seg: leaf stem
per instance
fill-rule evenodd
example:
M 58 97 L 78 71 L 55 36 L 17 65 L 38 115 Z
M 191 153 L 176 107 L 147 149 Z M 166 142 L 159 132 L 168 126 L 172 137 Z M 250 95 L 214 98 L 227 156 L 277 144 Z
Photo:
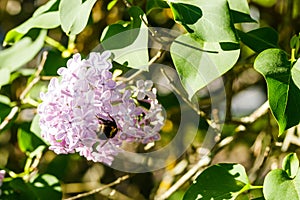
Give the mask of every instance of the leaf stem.
M 45 42 L 51 46 L 56 48 L 57 49 L 62 52 L 66 50 L 66 48 L 61 44 L 55 40 L 48 36 L 45 37 Z
M 296 61 L 295 56 L 295 48 L 292 48 L 291 53 L 291 64 L 292 64 Z
M 263 189 L 263 186 L 256 186 L 250 185 L 249 191 L 250 190 L 259 189 Z

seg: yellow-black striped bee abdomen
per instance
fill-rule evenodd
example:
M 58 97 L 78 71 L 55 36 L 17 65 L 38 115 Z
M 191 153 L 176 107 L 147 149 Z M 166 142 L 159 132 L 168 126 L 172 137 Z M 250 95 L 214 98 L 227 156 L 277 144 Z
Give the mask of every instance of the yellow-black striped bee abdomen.
M 96 133 L 98 138 L 102 140 L 105 140 L 110 138 L 114 138 L 117 133 L 118 133 L 118 129 L 117 125 L 115 121 L 112 117 L 109 116 L 111 120 L 108 120 L 97 117 L 99 121 L 99 125 L 97 130 Z

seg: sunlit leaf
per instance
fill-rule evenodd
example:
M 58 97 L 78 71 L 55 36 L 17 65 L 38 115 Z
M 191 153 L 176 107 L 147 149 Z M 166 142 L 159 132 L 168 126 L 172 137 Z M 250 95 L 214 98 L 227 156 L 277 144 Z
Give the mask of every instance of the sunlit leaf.
M 8 69 L 4 68 L 0 69 L 0 88 L 1 90 L 1 86 L 5 85 L 5 84 L 9 83 L 10 77 L 10 71 Z
M 107 6 L 107 10 L 110 11 L 118 1 L 119 0 L 113 0 L 109 2 Z
M 128 63 L 128 67 L 147 70 L 148 68 L 147 64 L 149 59 L 148 52 L 148 30 L 146 26 L 142 22 L 140 17 L 144 16 L 143 11 L 139 8 L 134 6 L 129 9 L 129 13 L 132 19 L 132 21 L 126 23 L 124 22 L 121 24 L 114 24 L 106 27 L 101 36 L 101 47 L 105 50 L 110 50 L 114 56 L 113 60 L 121 64 Z
M 62 29 L 65 33 L 69 34 L 70 32 L 70 30 L 73 24 L 75 23 L 76 17 L 78 14 L 79 13 L 82 2 L 82 0 L 71 0 L 73 1 L 65 0 L 61 0 L 59 6 L 59 15 Z
M 249 5 L 247 0 L 227 0 L 229 5 L 230 9 L 233 10 L 243 13 L 248 14 L 250 14 Z
M 205 42 L 198 40 L 194 39 L 189 35 L 183 35 L 178 37 L 175 42 L 171 46 L 171 56 L 181 80 L 181 81 L 189 96 L 191 99 L 195 92 L 204 87 L 209 83 L 219 77 L 231 68 L 236 62 L 239 56 L 239 50 L 223 51 L 219 43 Z M 202 49 L 212 51 L 214 52 L 203 52 Z
M 28 185 L 28 186 L 33 192 L 36 195 L 37 199 L 43 199 L 46 197 L 51 197 L 51 199 L 60 199 L 62 198 L 62 194 L 59 180 L 54 176 L 49 174 L 42 174 L 35 178 L 34 181 L 29 184 Z
M 263 186 L 263 193 L 266 200 L 275 200 L 279 199 L 298 200 L 300 199 L 300 170 L 298 170 L 298 172 L 295 177 L 292 180 L 285 171 L 280 169 L 270 171 L 265 178 Z
M 300 59 L 298 59 L 294 65 L 291 71 L 292 75 L 292 78 L 296 86 L 300 89 Z
M 62 199 L 61 187 L 60 186 L 59 180 L 55 177 L 49 174 L 41 174 L 43 175 L 38 175 L 30 182 L 26 182 L 21 178 L 15 178 L 11 181 L 10 181 L 8 186 L 11 188 L 4 188 L 8 190 L 9 190 L 9 195 L 3 192 L 4 193 L 0 196 L 6 199 L 35 200 L 40 199 Z
M 282 163 L 282 169 L 287 173 L 289 177 L 293 179 L 297 174 L 299 167 L 299 161 L 297 157 L 296 153 L 291 153 L 286 156 L 285 157 Z
M 42 29 L 39 35 L 34 42 L 29 37 L 25 37 L 10 48 L 0 51 L 0 58 L 1 62 L 0 65 L 0 69 L 4 69 L 4 68 L 10 71 L 10 72 L 14 71 L 34 58 L 35 55 L 40 51 L 44 44 L 44 38 L 46 37 L 47 31 Z
M 256 22 L 255 20 L 251 18 L 250 13 L 249 5 L 247 0 L 228 0 L 229 5 L 230 9 L 231 16 L 234 23 L 252 22 Z
M 12 102 L 11 101 L 9 97 L 2 95 L 0 95 L 0 103 L 2 103 L 8 105 Z
M 279 125 L 279 135 L 289 128 L 296 125 L 300 123 L 300 115 L 295 113 L 300 113 L 300 89 L 296 86 L 292 77 L 293 74 L 291 73 L 292 63 L 288 60 L 287 55 L 283 50 L 277 49 L 267 49 L 258 55 L 254 63 L 254 68 L 264 76 L 267 82 L 269 103 L 271 110 L 277 121 Z
M 60 24 L 58 11 L 51 11 L 53 12 L 48 12 L 29 19 L 23 23 L 19 26 L 9 31 L 6 35 L 4 41 L 4 43 L 10 44 L 18 41 L 31 29 L 35 28 L 50 29 L 58 27 Z
M 65 0 L 61 0 L 59 7 L 59 12 L 61 23 L 62 28 L 64 32 L 70 35 L 75 35 L 81 32 L 86 26 L 93 6 L 96 2 L 98 0 L 87 0 L 83 3 L 82 4 L 82 0 L 71 0 L 73 1 Z
M 200 40 L 208 42 L 238 42 L 236 37 L 234 28 L 231 20 L 230 11 L 227 0 L 216 0 L 212 1 L 200 0 L 173 0 L 172 3 L 180 3 L 189 4 L 200 8 L 202 12 L 202 16 L 196 23 L 192 24 L 188 24 L 184 27 L 188 27 L 188 31 L 191 32 Z
M 170 6 L 174 16 L 174 20 L 179 21 L 184 26 L 188 25 L 189 24 L 193 24 L 197 22 L 202 16 L 202 12 L 200 8 L 196 6 L 190 4 L 180 3 L 172 3 L 171 1 Z M 186 27 L 188 30 L 189 32 L 189 29 L 190 28 Z M 194 30 L 190 31 L 193 32 L 193 31 Z
M 193 200 L 198 199 L 209 200 L 213 199 L 234 200 L 241 190 L 245 186 L 250 184 L 247 175 L 243 166 L 238 164 L 218 164 L 208 168 L 201 173 L 187 191 L 184 196 L 183 200 Z
M 43 13 L 44 13 L 52 8 L 58 1 L 59 0 L 49 0 L 48 2 L 41 6 L 33 13 L 32 17 L 35 17 L 42 14 Z
M 32 121 L 30 128 L 30 132 L 34 133 L 37 137 L 45 143 L 48 144 L 41 135 L 41 130 L 39 124 L 39 119 L 40 119 L 39 115 L 35 115 L 35 116 Z

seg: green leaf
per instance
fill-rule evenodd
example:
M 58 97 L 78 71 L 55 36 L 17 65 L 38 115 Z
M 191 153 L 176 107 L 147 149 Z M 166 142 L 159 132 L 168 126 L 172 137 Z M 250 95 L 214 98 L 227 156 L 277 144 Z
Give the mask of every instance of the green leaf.
M 202 1 L 196 0 L 173 0 L 172 3 L 183 3 L 192 5 L 200 8 L 202 12 L 202 16 L 196 23 L 192 24 L 188 24 L 184 27 L 188 27 L 188 31 L 192 30 L 194 37 L 196 37 L 200 40 L 208 42 L 237 42 L 237 38 L 235 34 L 235 29 L 233 25 L 231 20 L 230 11 L 227 0 L 216 0 L 212 1 L 200 0 Z
M 65 0 L 61 0 L 59 6 L 59 15 L 62 29 L 65 33 L 69 34 L 72 26 L 75 22 L 77 14 L 79 13 L 81 4 L 82 4 L 82 0 L 71 0 L 73 1 Z
M 82 4 L 82 0 L 71 0 L 73 1 L 65 0 L 61 0 L 59 7 L 59 12 L 61 23 L 62 28 L 65 33 L 69 35 L 75 35 L 79 33 L 86 27 L 92 8 L 96 2 L 98 0 L 87 0 L 83 3 Z
M 51 197 L 48 199 L 62 199 L 62 194 L 59 180 L 54 176 L 49 174 L 43 174 L 36 177 L 33 182 L 29 183 L 28 182 L 28 187 L 32 190 L 35 195 L 36 195 L 37 199 L 45 199 L 45 197 Z
M 11 47 L 0 52 L 0 58 L 1 62 L 0 65 L 0 69 L 4 69 L 8 70 L 12 72 L 16 70 L 34 58 L 34 57 L 40 50 L 43 46 L 44 44 L 44 40 L 46 36 L 47 32 L 46 30 L 41 30 L 39 35 L 34 42 L 29 37 L 25 37 L 21 40 Z
M 251 1 L 261 6 L 267 7 L 271 7 L 275 5 L 277 1 L 278 0 L 253 0 Z
M 227 0 L 230 8 L 232 10 L 234 10 L 241 13 L 250 14 L 249 5 L 247 0 Z
M 70 32 L 71 35 L 75 35 L 81 32 L 86 26 L 88 22 L 89 17 L 92 9 L 97 0 L 86 0 L 81 6 L 80 11 L 76 16 L 76 20 L 73 26 L 71 27 Z
M 129 10 L 129 14 L 131 17 L 132 21 L 126 23 L 120 24 L 114 24 L 106 27 L 101 36 L 101 45 L 104 50 L 110 50 L 114 56 L 113 60 L 121 64 L 128 63 L 128 67 L 139 69 L 147 70 L 149 58 L 148 53 L 148 30 L 146 26 L 142 23 L 140 17 L 144 15 L 143 11 L 138 7 L 133 6 Z
M 296 86 L 300 89 L 300 59 L 298 59 L 294 65 L 291 71 L 292 75 L 292 78 Z
M 300 90 L 295 84 L 292 77 L 291 70 L 291 63 L 288 59 L 286 54 L 283 50 L 277 49 L 267 49 L 259 54 L 256 59 L 254 63 L 254 68 L 263 75 L 267 82 L 269 103 L 271 110 L 279 125 L 279 135 L 289 128 L 296 125 L 300 123 L 300 115 L 295 113 L 300 113 Z
M 107 10 L 110 11 L 118 1 L 119 0 L 112 0 L 108 3 L 107 8 Z
M 2 86 L 8 83 L 9 83 L 10 79 L 10 71 L 8 69 L 2 68 L 4 69 L 0 69 L 0 90 Z
M 230 10 L 230 12 L 232 16 L 233 22 L 236 23 L 244 23 L 248 22 L 251 23 L 255 23 L 257 22 L 253 19 L 252 19 L 250 15 L 245 13 L 233 10 Z
M 295 178 L 295 177 L 297 174 L 299 167 L 299 161 L 297 157 L 296 153 L 291 153 L 286 156 L 285 157 L 282 164 L 282 168 L 287 174 L 291 179 Z
M 30 132 L 32 132 L 37 137 L 45 143 L 48 144 L 41 135 L 41 129 L 39 125 L 39 121 L 40 117 L 37 113 L 33 119 L 30 127 Z
M 68 58 L 64 58 L 61 56 L 61 52 L 55 49 L 50 49 L 52 50 L 48 50 L 47 58 L 43 68 L 42 75 L 51 76 L 57 76 L 57 71 L 60 67 L 65 66 L 68 60 Z
M 298 170 L 298 172 L 294 178 L 295 179 L 291 179 L 285 171 L 280 169 L 270 171 L 265 178 L 263 186 L 263 193 L 266 200 L 276 200 L 280 199 L 289 200 L 299 200 L 300 198 L 300 170 Z
M 108 39 L 116 35 L 120 33 L 123 33 L 121 39 L 117 40 L 112 40 L 110 39 L 110 41 L 105 43 L 106 44 L 102 44 L 105 49 L 118 49 L 123 48 L 131 44 L 135 41 L 137 37 L 139 32 L 138 31 L 134 31 L 130 32 L 129 30 L 140 28 L 142 24 L 141 18 L 144 14 L 142 10 L 139 7 L 133 6 L 129 8 L 128 13 L 131 17 L 131 21 L 129 22 L 121 21 L 118 23 L 107 26 L 102 33 L 100 40 L 103 43 Z
M 197 22 L 202 16 L 202 12 L 200 8 L 196 6 L 190 4 L 180 3 L 172 3 L 171 1 L 170 6 L 174 16 L 174 20 L 181 22 L 184 26 L 188 24 L 193 24 Z
M 10 98 L 6 96 L 0 94 L 0 103 L 2 103 L 8 105 L 11 103 Z
M 220 199 L 224 200 L 235 199 L 239 194 L 239 193 L 245 186 L 250 185 L 247 175 L 243 166 L 238 164 L 218 164 L 208 168 L 201 173 L 187 191 L 184 196 L 183 200 L 192 200 L 199 199 L 203 200 Z
M 192 38 L 190 34 L 180 36 L 172 43 L 170 51 L 172 58 L 182 83 L 187 92 L 190 100 L 195 93 L 195 92 L 204 87 L 212 81 L 219 77 L 233 67 L 237 60 L 239 56 L 239 50 L 235 50 L 227 51 L 222 50 L 219 43 L 205 42 Z M 210 53 L 201 51 L 201 49 L 212 51 L 216 53 Z
M 9 31 L 6 35 L 4 41 L 4 45 L 7 44 L 12 44 L 18 41 L 30 30 L 34 28 L 50 29 L 58 27 L 60 24 L 58 11 L 51 11 L 53 12 L 48 12 L 29 19 L 17 27 Z
M 9 186 L 14 190 L 13 195 L 8 195 L 11 196 L 18 197 L 17 199 L 35 200 L 36 200 L 36 197 L 32 191 L 29 187 L 27 183 L 26 184 L 22 178 L 14 178 L 13 180 L 9 182 Z
M 265 28 L 261 28 L 250 31 L 246 33 L 243 32 L 238 30 L 238 34 L 242 42 L 248 46 L 253 50 L 257 52 L 260 52 L 269 48 L 273 48 L 278 47 L 278 34 L 274 29 L 267 27 L 263 27 Z
M 52 8 L 58 1 L 59 0 L 49 0 L 47 3 L 42 6 L 41 6 L 33 13 L 32 17 L 35 17 L 41 15 L 43 13 L 44 13 Z
M 165 8 L 169 8 L 169 5 L 165 2 L 167 1 L 161 0 L 147 0 L 146 9 L 146 14 L 149 14 L 152 10 L 157 9 Z
M 70 166 L 74 165 L 73 164 L 71 160 L 72 160 L 71 156 L 69 155 L 64 154 L 60 154 L 56 156 L 52 159 L 48 166 L 47 165 L 46 173 L 54 175 L 56 177 L 61 180 L 65 178 L 65 177 L 69 175 L 67 175 L 69 170 L 70 170 Z M 56 170 L 59 169 L 61 170 Z
M 5 193 L 4 196 L 8 199 L 10 199 L 10 197 L 15 197 L 14 199 L 30 200 L 45 199 L 62 199 L 61 187 L 60 186 L 59 180 L 55 177 L 51 175 L 47 174 L 41 174 L 43 175 L 38 175 L 34 180 L 29 183 L 25 182 L 23 179 L 19 178 L 15 178 L 11 181 L 9 183 L 10 188 L 14 191 L 10 191 L 11 194 L 9 196 L 5 196 Z
M 8 102 L 2 102 L 1 100 L 0 105 L 0 111 L 1 109 L 0 116 L 0 122 L 4 122 L 3 121 L 11 111 L 12 108 L 6 103 Z M 2 100 L 4 98 L 6 98 L 2 96 L 1 99 Z M 11 121 L 13 121 L 12 119 Z
M 29 131 L 30 125 L 31 124 L 26 123 L 26 124 L 24 123 L 21 128 L 18 129 L 18 133 L 17 135 L 18 139 L 18 143 L 21 151 L 24 152 L 31 152 L 35 150 L 38 146 L 43 145 L 44 145 L 43 141 L 34 134 L 33 133 Z
M 228 0 L 228 1 L 233 22 L 236 23 L 252 22 L 256 22 L 255 20 L 251 18 L 250 13 L 248 2 L 247 0 L 237 0 L 239 1 L 233 0 Z

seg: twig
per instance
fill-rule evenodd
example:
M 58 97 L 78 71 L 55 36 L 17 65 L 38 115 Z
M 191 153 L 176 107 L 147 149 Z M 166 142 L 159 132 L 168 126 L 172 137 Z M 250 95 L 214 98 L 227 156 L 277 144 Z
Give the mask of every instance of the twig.
M 73 200 L 88 196 L 89 196 L 93 194 L 97 193 L 112 186 L 116 185 L 126 180 L 130 177 L 129 175 L 125 175 L 125 176 L 119 178 L 115 181 L 99 188 L 92 190 L 88 192 L 79 194 L 73 197 L 67 198 L 63 200 Z
M 37 70 L 34 75 L 34 78 L 27 86 L 22 92 L 20 95 L 20 100 L 24 101 L 25 97 L 32 88 L 40 79 L 40 74 L 42 71 L 47 58 L 48 53 L 49 52 L 45 51 L 43 53 L 42 59 L 37 69 Z
M 210 163 L 211 159 L 209 156 L 204 156 L 203 158 L 199 160 L 197 164 L 195 165 L 185 174 L 174 184 L 164 193 L 161 195 L 157 197 L 155 197 L 155 200 L 163 200 L 168 198 L 169 197 L 179 188 L 186 182 L 197 172 L 202 168 L 206 166 Z
M 174 86 L 174 82 L 171 77 L 169 77 L 166 73 L 164 69 L 161 69 L 161 73 L 165 76 L 170 83 L 170 86 L 174 92 L 178 94 L 187 105 L 191 107 L 198 115 L 206 119 L 207 123 L 218 133 L 220 133 L 221 132 L 217 123 L 214 121 L 208 118 L 205 112 L 202 111 L 193 104 Z
M 20 107 L 16 106 L 12 108 L 10 112 L 0 125 L 0 131 L 2 131 L 7 124 L 11 121 L 16 114 L 18 112 L 19 108 Z
M 123 0 L 123 4 L 124 3 L 126 7 L 130 8 L 132 6 L 127 0 Z
M 294 144 L 298 146 L 300 146 L 300 135 L 299 137 L 300 129 L 300 125 L 296 126 L 295 126 L 287 130 L 285 138 L 283 142 L 281 150 L 284 152 L 286 152 L 288 149 L 290 145 L 290 144 Z M 297 133 L 295 136 L 295 131 L 297 131 Z
M 163 177 L 156 192 L 156 196 L 162 195 L 163 194 L 167 191 L 174 181 L 175 180 L 175 176 L 180 174 L 184 172 L 184 171 L 188 165 L 188 161 L 184 159 L 185 160 L 182 160 L 178 163 L 175 166 L 175 163 L 167 167 L 165 173 L 164 171 Z
M 53 78 L 58 76 L 40 76 L 40 80 L 45 81 L 49 81 Z
M 200 169 L 201 169 L 209 165 L 211 162 L 212 157 L 214 156 L 216 152 L 217 152 L 225 146 L 232 142 L 234 138 L 233 136 L 230 136 L 223 139 L 224 140 L 219 140 L 215 148 L 211 151 L 209 155 L 205 155 L 186 173 L 175 183 L 163 194 L 156 197 L 155 196 L 155 200 L 163 200 L 168 198 L 176 191 L 186 182 L 190 180 L 195 174 L 201 172 Z
M 261 117 L 267 113 L 269 108 L 269 102 L 267 101 L 263 104 L 256 110 L 250 115 L 245 117 L 239 118 L 241 119 L 232 119 L 232 122 L 237 123 L 246 124 L 250 124 L 257 120 L 257 119 Z
M 232 105 L 233 90 L 232 88 L 234 77 L 233 78 L 234 74 L 233 75 L 232 70 L 229 70 L 225 77 L 226 81 L 225 85 L 226 99 L 226 110 L 225 121 L 231 121 L 232 115 L 231 111 Z

